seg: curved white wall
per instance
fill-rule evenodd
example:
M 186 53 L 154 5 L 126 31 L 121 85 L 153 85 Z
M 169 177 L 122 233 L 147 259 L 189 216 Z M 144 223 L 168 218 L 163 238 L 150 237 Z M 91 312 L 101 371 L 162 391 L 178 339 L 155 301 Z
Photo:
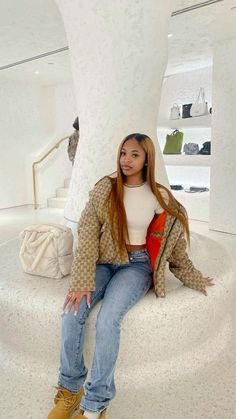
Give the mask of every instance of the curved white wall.
M 212 134 L 214 138 L 214 145 L 212 148 L 212 165 L 211 180 L 212 190 L 210 202 L 210 229 L 236 234 L 236 143 L 235 139 L 236 127 L 236 85 L 235 74 L 236 52 L 236 38 L 226 42 L 217 44 L 214 48 L 213 69 L 213 121 Z
M 74 82 L 80 120 L 80 145 L 73 170 L 70 191 L 65 213 L 66 217 L 74 221 L 78 220 L 80 213 L 84 206 L 88 196 L 88 191 L 99 178 L 116 169 L 116 160 L 117 146 L 126 135 L 135 132 L 141 132 L 151 136 L 156 142 L 156 135 L 157 117 L 163 76 L 167 61 L 168 24 L 171 13 L 171 1 L 162 2 L 151 0 L 144 3 L 139 0 L 134 3 L 130 0 L 126 1 L 112 2 L 101 0 L 82 1 L 70 0 L 57 0 L 65 26 L 70 50 Z M 168 184 L 162 157 L 157 143 L 157 178 L 159 182 Z

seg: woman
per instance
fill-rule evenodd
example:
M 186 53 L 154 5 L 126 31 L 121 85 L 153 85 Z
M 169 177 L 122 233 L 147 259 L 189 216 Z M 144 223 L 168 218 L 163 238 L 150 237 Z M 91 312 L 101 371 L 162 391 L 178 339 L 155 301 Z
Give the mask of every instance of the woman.
M 65 302 L 65 311 L 62 316 L 61 353 L 61 361 L 58 392 L 55 398 L 55 405 L 47 418 L 67 419 L 78 406 L 81 407 L 74 418 L 79 419 L 105 419 L 105 411 L 110 401 L 115 395 L 114 370 L 119 348 L 120 324 L 127 311 L 145 295 L 153 284 L 156 296 L 165 297 L 164 269 L 168 261 L 171 272 L 187 286 L 200 291 L 206 295 L 206 287 L 212 285 L 212 279 L 204 277 L 193 265 L 186 252 L 189 231 L 186 211 L 167 188 L 155 182 L 154 173 L 155 152 L 153 142 L 148 136 L 141 134 L 131 134 L 124 139 L 119 147 L 117 166 L 117 177 L 113 178 L 106 176 L 98 182 L 90 193 L 90 198 L 81 216 L 78 227 L 78 248 L 73 262 L 70 286 Z M 103 298 L 96 325 L 96 341 L 90 380 L 83 386 L 87 373 L 83 357 L 84 330 L 85 320 L 96 303 Z

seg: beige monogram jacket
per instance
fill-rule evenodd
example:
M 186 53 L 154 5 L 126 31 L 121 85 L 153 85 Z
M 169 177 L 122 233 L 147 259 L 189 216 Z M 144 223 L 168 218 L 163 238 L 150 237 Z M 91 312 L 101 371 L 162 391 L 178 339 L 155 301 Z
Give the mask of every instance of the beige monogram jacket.
M 104 206 L 104 202 L 110 192 L 112 184 L 112 179 L 107 176 L 100 180 L 95 186 L 89 194 L 89 199 L 82 213 L 78 226 L 78 246 L 73 260 L 70 283 L 70 291 L 95 291 L 95 273 L 96 263 L 129 264 L 128 254 L 126 250 L 120 255 L 116 244 L 113 239 L 109 222 L 108 211 Z M 193 265 L 186 252 L 187 244 L 185 239 L 182 225 L 178 219 L 171 215 L 167 214 L 160 249 L 156 260 L 153 274 L 154 290 L 157 297 L 165 297 L 165 279 L 164 274 L 167 261 L 169 264 L 169 269 L 176 277 L 182 281 L 184 285 L 202 292 L 206 291 L 203 276 Z

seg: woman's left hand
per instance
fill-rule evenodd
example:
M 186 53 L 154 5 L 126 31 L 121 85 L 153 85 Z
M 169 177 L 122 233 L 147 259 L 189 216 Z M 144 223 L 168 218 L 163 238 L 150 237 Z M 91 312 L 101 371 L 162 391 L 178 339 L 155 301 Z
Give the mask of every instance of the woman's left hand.
M 206 288 L 207 286 L 211 286 L 216 285 L 210 281 L 213 281 L 213 278 L 207 277 L 203 277 L 203 281 L 204 281 Z M 205 293 L 203 294 L 207 296 L 207 294 L 206 290 L 202 292 Z

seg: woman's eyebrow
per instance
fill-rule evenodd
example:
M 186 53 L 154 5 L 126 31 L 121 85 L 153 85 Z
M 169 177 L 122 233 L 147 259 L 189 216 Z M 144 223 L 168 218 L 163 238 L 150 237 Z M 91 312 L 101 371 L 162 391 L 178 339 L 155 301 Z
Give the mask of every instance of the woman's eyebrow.
M 136 149 L 132 150 L 130 151 L 132 152 L 139 152 L 139 150 L 134 150 Z M 128 151 L 124 148 L 122 148 L 121 151 Z

